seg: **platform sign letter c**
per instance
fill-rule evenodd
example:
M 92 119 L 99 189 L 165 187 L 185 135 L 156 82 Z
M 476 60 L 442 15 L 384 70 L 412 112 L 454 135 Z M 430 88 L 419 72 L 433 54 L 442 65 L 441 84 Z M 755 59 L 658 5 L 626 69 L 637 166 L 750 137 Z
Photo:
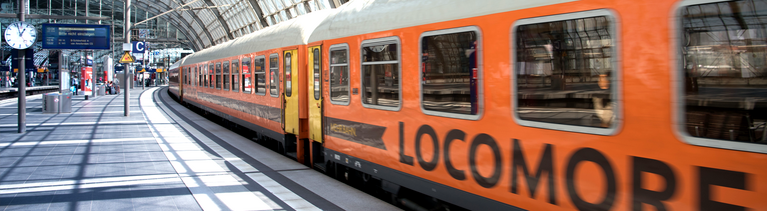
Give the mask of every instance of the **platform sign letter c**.
M 144 53 L 144 52 L 146 49 L 146 44 L 145 42 L 135 41 L 134 40 L 133 45 L 132 53 Z

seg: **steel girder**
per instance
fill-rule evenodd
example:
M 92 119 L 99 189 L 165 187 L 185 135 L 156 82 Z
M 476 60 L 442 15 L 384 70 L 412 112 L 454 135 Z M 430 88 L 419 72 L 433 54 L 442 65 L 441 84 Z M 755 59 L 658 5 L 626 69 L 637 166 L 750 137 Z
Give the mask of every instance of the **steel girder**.
M 203 49 L 207 47 L 197 33 L 193 33 L 193 37 L 188 31 L 197 32 L 190 26 L 192 25 L 177 12 L 168 14 L 177 17 L 175 18 L 162 17 L 166 20 L 172 20 L 168 22 L 173 22 L 177 29 L 182 29 L 185 36 L 187 36 L 190 40 L 195 39 L 199 42 L 192 42 L 195 43 L 200 43 L 197 45 L 193 45 L 198 49 Z M 152 4 L 137 1 L 135 6 L 142 5 L 142 9 L 151 9 L 157 14 L 164 12 L 162 11 L 173 10 L 166 4 L 160 1 L 160 3 L 167 8 L 158 8 Z M 201 27 L 208 37 L 211 43 L 214 43 L 212 37 L 209 32 L 205 29 L 205 25 L 196 15 L 192 13 L 192 16 L 197 22 L 201 24 Z M 178 21 L 184 22 L 180 24 Z
M 223 18 L 218 8 L 211 0 L 204 0 L 205 4 L 210 7 L 216 7 L 214 8 L 209 8 L 211 12 L 215 15 L 217 19 L 224 29 L 227 36 L 229 40 L 233 40 L 234 38 L 228 24 L 227 23 Z M 212 43 L 213 46 L 216 43 Z
M 248 0 L 248 1 L 254 10 L 255 10 L 257 18 L 259 19 L 261 27 L 264 28 L 268 27 L 269 25 L 263 14 L 262 10 L 256 1 L 257 0 Z

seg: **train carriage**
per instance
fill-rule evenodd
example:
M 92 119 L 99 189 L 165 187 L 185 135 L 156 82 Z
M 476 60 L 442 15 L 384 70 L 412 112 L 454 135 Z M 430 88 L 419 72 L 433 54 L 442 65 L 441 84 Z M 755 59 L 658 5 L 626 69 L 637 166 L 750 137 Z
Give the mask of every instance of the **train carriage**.
M 403 0 L 355 0 L 333 10 L 311 13 L 191 55 L 180 67 L 193 76 L 183 88 L 184 100 L 281 142 L 286 154 L 340 179 L 353 180 L 385 190 L 395 203 L 415 209 L 446 209 L 456 206 L 473 210 L 728 210 L 767 209 L 767 202 L 758 199 L 767 191 L 767 147 L 767 64 L 767 33 L 760 18 L 767 17 L 767 1 L 663 0 L 640 1 L 564 0 L 518 1 Z M 221 74 L 248 74 L 254 94 L 245 92 L 245 78 L 237 77 L 239 86 L 228 91 L 204 86 L 209 71 L 234 60 L 249 71 L 231 69 Z
M 180 99 L 183 99 L 183 95 L 181 91 L 185 87 L 182 87 L 182 85 L 187 83 L 181 83 L 182 80 L 189 80 L 190 74 L 181 74 L 180 71 L 181 71 L 180 66 L 183 62 L 185 58 L 182 58 L 181 60 L 171 65 L 168 69 L 169 92 L 173 94 L 174 95 L 179 96 Z M 181 77 L 183 76 L 184 78 Z

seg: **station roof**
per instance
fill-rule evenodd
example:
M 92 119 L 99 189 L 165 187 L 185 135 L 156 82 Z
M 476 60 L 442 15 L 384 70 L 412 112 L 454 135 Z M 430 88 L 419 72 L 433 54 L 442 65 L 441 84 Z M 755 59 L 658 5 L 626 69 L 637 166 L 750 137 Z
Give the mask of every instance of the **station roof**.
M 345 0 L 215 0 L 161 0 L 157 1 L 136 1 L 135 6 L 151 12 L 160 13 L 171 10 L 171 14 L 167 14 L 162 17 L 168 19 L 178 28 L 182 29 L 193 44 L 193 49 L 200 50 L 238 38 L 267 27 L 273 25 L 290 20 L 299 16 L 320 10 L 334 8 L 348 1 Z

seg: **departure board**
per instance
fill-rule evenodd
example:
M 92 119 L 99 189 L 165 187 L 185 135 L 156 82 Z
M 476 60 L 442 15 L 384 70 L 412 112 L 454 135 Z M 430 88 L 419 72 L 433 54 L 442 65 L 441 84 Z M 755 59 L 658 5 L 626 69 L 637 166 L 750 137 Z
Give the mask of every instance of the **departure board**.
M 42 24 L 42 41 L 43 39 L 42 48 L 45 49 L 97 49 L 106 50 L 110 49 L 110 34 L 111 32 L 110 25 L 73 24 Z

